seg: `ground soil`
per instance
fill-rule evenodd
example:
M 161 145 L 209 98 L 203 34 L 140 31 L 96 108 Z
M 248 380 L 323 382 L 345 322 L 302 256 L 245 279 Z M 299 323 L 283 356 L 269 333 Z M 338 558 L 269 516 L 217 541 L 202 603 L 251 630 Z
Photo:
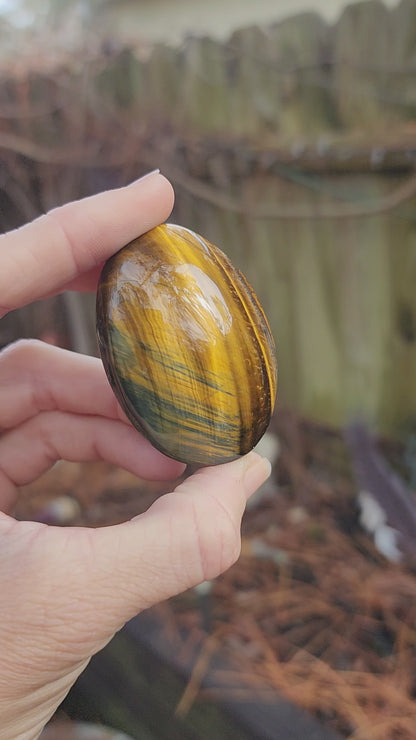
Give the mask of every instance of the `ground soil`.
M 348 452 L 341 433 L 310 423 L 289 411 L 281 411 L 271 424 L 271 433 L 278 436 L 281 452 L 274 466 L 272 478 L 244 518 L 242 554 L 237 564 L 210 585 L 203 597 L 194 590 L 163 605 L 167 618 L 192 631 L 209 630 L 208 652 L 214 643 L 231 655 L 237 669 L 253 687 L 273 687 L 344 737 L 365 740 L 414 740 L 416 733 L 416 572 L 413 563 L 393 564 L 384 559 L 360 525 L 356 499 L 357 493 Z M 146 510 L 157 496 L 169 489 L 169 485 L 144 482 L 107 464 L 77 465 L 62 462 L 33 485 L 24 487 L 16 514 L 19 518 L 31 518 L 71 525 L 99 526 L 119 522 Z M 400 445 L 385 443 L 381 448 L 399 470 L 403 460 Z M 200 672 L 192 678 L 180 709 L 184 711 L 200 689 Z

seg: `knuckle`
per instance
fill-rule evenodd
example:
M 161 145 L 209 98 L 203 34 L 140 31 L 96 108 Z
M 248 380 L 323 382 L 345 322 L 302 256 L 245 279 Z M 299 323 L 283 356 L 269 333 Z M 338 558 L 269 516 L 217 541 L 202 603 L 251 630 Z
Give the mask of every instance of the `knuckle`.
M 216 577 L 234 564 L 239 557 L 241 545 L 240 528 L 226 509 L 219 505 L 217 499 L 209 502 L 207 496 L 207 504 L 209 503 L 209 509 L 203 513 L 196 528 L 199 542 L 199 552 L 202 569 L 205 579 Z
M 221 571 L 226 570 L 236 562 L 240 554 L 241 548 L 241 542 L 240 529 L 234 525 L 233 526 L 229 518 L 226 522 L 224 517 L 223 528 L 220 531 L 221 555 Z
M 56 406 L 54 397 L 48 382 L 50 354 L 54 349 L 37 339 L 20 339 L 4 348 L 0 353 L 0 386 L 5 394 L 7 387 L 11 388 L 14 395 L 19 397 L 19 403 L 10 406 L 9 422 L 18 423 L 40 411 L 50 409 Z
M 8 365 L 15 367 L 25 366 L 33 362 L 35 358 L 42 354 L 45 347 L 44 343 L 37 339 L 28 339 L 19 339 L 8 345 L 0 351 L 0 356 L 2 364 L 7 362 Z

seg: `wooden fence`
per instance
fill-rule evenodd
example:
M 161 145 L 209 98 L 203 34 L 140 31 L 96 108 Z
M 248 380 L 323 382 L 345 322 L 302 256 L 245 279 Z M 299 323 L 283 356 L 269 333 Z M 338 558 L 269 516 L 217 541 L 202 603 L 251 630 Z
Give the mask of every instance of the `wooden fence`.
M 339 426 L 359 411 L 381 430 L 399 434 L 416 426 L 416 0 L 403 0 L 393 11 L 373 0 L 349 6 L 334 26 L 328 26 L 315 14 L 298 16 L 268 28 L 249 28 L 236 31 L 226 44 L 206 38 L 189 38 L 179 49 L 157 44 L 149 55 L 142 47 L 86 56 L 81 65 L 73 59 L 59 62 L 52 71 L 9 71 L 0 84 L 0 147 L 5 175 L 0 183 L 1 224 L 5 229 L 65 200 L 126 181 L 156 166 L 172 179 L 177 193 L 174 220 L 196 230 L 219 245 L 248 276 L 266 309 L 278 347 L 280 402 L 294 406 L 308 417 Z M 93 351 L 93 300 L 82 299 L 84 323 L 79 321 L 79 303 L 66 299 L 67 326 L 63 330 L 73 347 Z

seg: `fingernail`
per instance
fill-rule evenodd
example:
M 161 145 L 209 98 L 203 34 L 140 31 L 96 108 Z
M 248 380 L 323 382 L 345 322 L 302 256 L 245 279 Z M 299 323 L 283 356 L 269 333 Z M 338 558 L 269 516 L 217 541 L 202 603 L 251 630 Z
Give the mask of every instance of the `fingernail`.
M 267 458 L 261 457 L 256 453 L 252 452 L 245 457 L 245 468 L 243 474 L 243 484 L 246 491 L 247 498 L 249 498 L 268 478 L 270 476 L 272 467 L 270 462 Z
M 160 174 L 160 169 L 157 168 L 132 181 L 130 184 L 134 184 L 142 181 L 148 178 L 150 178 L 156 175 Z

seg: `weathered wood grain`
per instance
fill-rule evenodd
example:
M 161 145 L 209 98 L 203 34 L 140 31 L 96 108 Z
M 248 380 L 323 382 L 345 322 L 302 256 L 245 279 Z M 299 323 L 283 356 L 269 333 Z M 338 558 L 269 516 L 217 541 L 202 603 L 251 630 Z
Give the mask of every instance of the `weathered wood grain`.
M 416 242 L 414 230 L 416 207 L 416 74 L 416 2 L 404 0 L 391 10 L 378 0 L 350 5 L 332 27 L 310 12 L 274 25 L 236 30 L 226 42 L 190 36 L 180 47 L 142 45 L 101 56 L 84 68 L 76 63 L 57 68 L 54 78 L 35 70 L 2 81 L 0 100 L 5 115 L 0 122 L 0 146 L 5 176 L 0 188 L 1 221 L 5 228 L 67 199 L 122 182 L 158 165 L 173 182 L 177 194 L 173 220 L 199 232 L 219 246 L 248 277 L 266 310 L 277 344 L 280 373 L 278 397 L 315 419 L 341 426 L 359 409 L 382 430 L 396 433 L 416 423 L 416 291 Z M 91 348 L 95 352 L 89 301 L 84 304 Z

